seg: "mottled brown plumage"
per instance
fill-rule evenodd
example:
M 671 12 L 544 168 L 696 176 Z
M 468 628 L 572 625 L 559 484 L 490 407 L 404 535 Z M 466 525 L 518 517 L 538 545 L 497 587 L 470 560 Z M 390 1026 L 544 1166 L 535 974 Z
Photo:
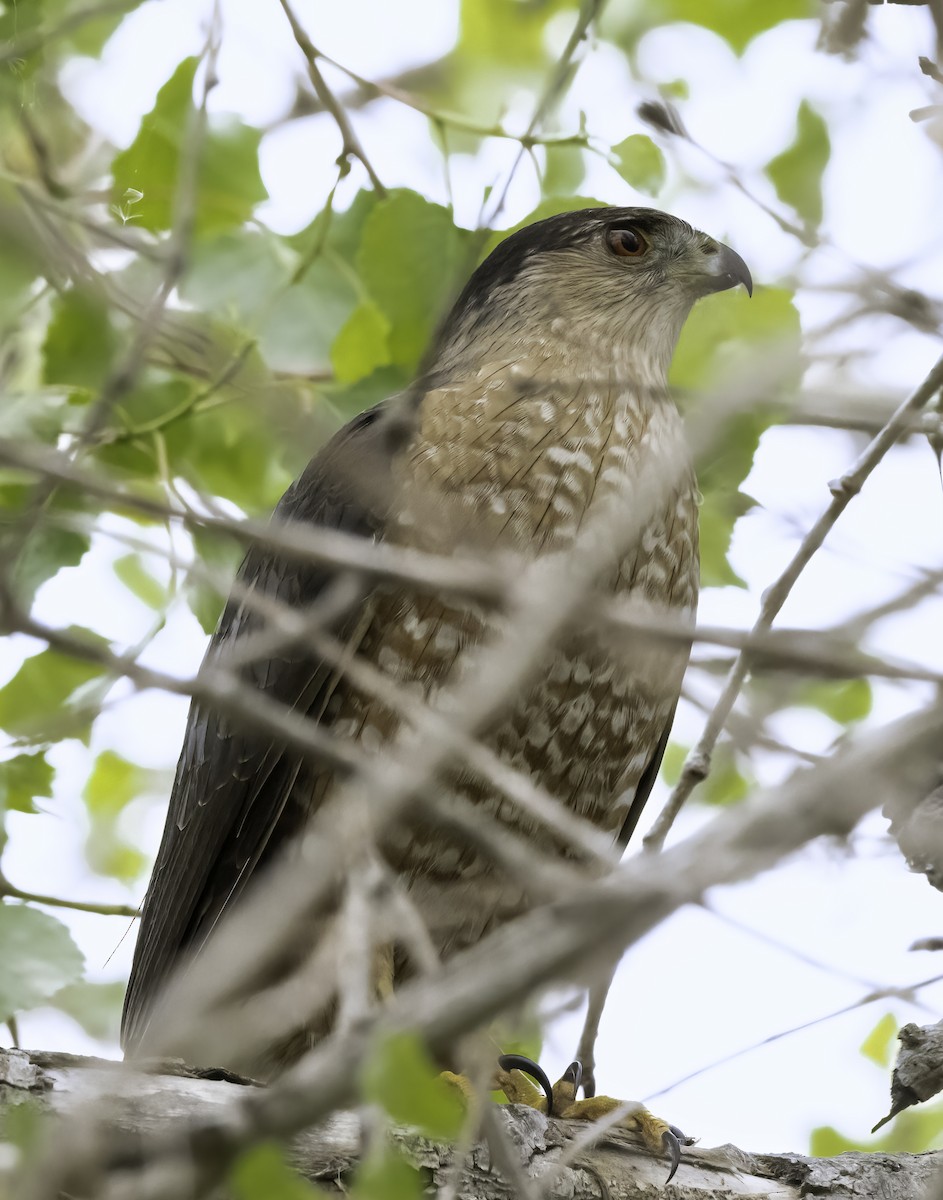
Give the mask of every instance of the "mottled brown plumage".
M 500 553 L 508 564 L 563 552 L 617 506 L 639 504 L 640 471 L 663 481 L 641 536 L 595 587 L 690 619 L 698 598 L 697 493 L 679 416 L 668 394 L 665 375 L 682 323 L 697 297 L 750 279 L 740 258 L 680 221 L 649 209 L 600 209 L 551 218 L 510 236 L 473 276 L 443 328 L 430 372 L 412 392 L 354 420 L 320 453 L 279 505 L 279 515 L 442 553 L 455 549 Z M 179 960 L 194 955 L 253 878 L 293 839 L 327 794 L 334 778 L 194 704 L 143 920 L 124 1015 L 124 1044 L 129 1053 L 144 1050 L 154 998 Z M 588 626 L 574 630 L 544 657 L 528 688 L 485 736 L 490 748 L 617 842 L 627 841 L 657 772 L 679 692 L 687 654 L 667 645 L 619 644 Z M 484 638 L 496 617 L 480 606 L 383 584 L 361 598 L 334 627 L 351 652 L 433 706 L 462 673 L 465 648 Z M 439 952 L 446 957 L 529 906 L 525 887 L 482 852 L 427 817 L 411 816 L 381 847 L 425 918 Z M 312 654 L 290 647 L 249 668 L 251 683 L 369 750 L 381 749 L 398 727 L 395 713 Z M 333 582 L 327 573 L 290 564 L 254 549 L 243 564 L 240 581 L 297 608 L 314 603 Z M 536 846 L 565 857 L 570 848 L 464 769 L 447 785 Z M 225 661 L 226 649 L 261 623 L 237 597 L 230 601 L 208 654 Z M 292 1044 L 292 1053 L 330 1028 L 330 1006 Z M 387 958 L 396 981 L 412 969 L 399 946 Z M 312 942 L 323 936 L 329 911 L 311 927 Z

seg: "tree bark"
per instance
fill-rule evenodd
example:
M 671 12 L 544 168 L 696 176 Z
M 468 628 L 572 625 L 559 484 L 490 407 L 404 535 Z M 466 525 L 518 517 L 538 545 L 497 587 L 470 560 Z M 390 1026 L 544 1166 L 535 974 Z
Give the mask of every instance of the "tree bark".
M 520 1162 L 522 1172 L 548 1200 L 636 1200 L 669 1196 L 674 1200 L 716 1200 L 750 1196 L 756 1200 L 805 1200 L 812 1197 L 880 1197 L 884 1200 L 921 1200 L 943 1172 L 943 1151 L 919 1155 L 848 1153 L 829 1159 L 815 1159 L 797 1154 L 751 1154 L 732 1146 L 688 1149 L 670 1189 L 665 1189 L 666 1163 L 653 1157 L 627 1133 L 613 1130 L 570 1162 L 560 1162 L 587 1127 L 581 1122 L 554 1121 L 531 1109 L 508 1105 L 497 1110 L 498 1120 Z M 63 1119 L 79 1113 L 91 1102 L 107 1105 L 108 1117 L 122 1145 L 122 1168 L 128 1170 L 127 1139 L 156 1138 L 204 1121 L 221 1105 L 236 1105 L 250 1084 L 168 1062 L 145 1074 L 111 1061 L 50 1052 L 0 1051 L 0 1125 L 11 1107 L 31 1099 Z M 301 1173 L 332 1193 L 341 1192 L 361 1153 L 361 1123 L 355 1112 L 339 1112 L 293 1139 L 288 1156 Z M 485 1143 L 473 1147 L 464 1163 L 458 1195 L 464 1200 L 508 1200 L 521 1194 L 495 1164 L 491 1149 Z M 407 1158 L 422 1172 L 431 1191 L 443 1185 L 453 1163 L 453 1149 L 399 1127 L 390 1134 Z

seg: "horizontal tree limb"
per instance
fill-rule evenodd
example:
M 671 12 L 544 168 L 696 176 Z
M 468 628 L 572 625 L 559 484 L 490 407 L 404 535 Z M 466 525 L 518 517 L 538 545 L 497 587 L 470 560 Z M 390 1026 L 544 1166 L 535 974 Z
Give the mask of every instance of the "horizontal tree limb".
M 160 1071 L 138 1072 L 111 1061 L 55 1053 L 0 1050 L 0 1122 L 7 1109 L 31 1097 L 52 1113 L 67 1117 L 92 1097 L 108 1096 L 109 1118 L 129 1136 L 150 1139 L 173 1133 L 182 1121 L 194 1126 L 207 1122 L 221 1105 L 230 1106 L 254 1086 L 225 1079 L 205 1078 L 179 1064 L 165 1063 Z M 754 1200 L 796 1200 L 811 1196 L 847 1197 L 880 1196 L 884 1200 L 916 1200 L 943 1167 L 943 1152 L 922 1155 L 848 1153 L 820 1160 L 797 1154 L 751 1154 L 731 1145 L 687 1149 L 670 1191 L 673 1200 L 750 1197 Z M 496 1118 L 519 1155 L 523 1175 L 546 1187 L 547 1200 L 600 1200 L 622 1200 L 662 1193 L 667 1165 L 647 1152 L 629 1133 L 617 1130 L 569 1164 L 574 1139 L 585 1129 L 580 1122 L 551 1120 L 532 1109 L 510 1105 L 496 1110 Z M 292 1139 L 287 1157 L 304 1176 L 332 1192 L 339 1191 L 357 1165 L 363 1146 L 361 1121 L 355 1112 L 343 1111 Z M 431 1141 L 410 1130 L 395 1127 L 389 1135 L 408 1160 L 423 1173 L 428 1184 L 441 1188 L 452 1165 L 454 1148 Z M 465 1158 L 459 1194 L 486 1200 L 506 1200 L 510 1190 L 487 1145 L 476 1146 Z

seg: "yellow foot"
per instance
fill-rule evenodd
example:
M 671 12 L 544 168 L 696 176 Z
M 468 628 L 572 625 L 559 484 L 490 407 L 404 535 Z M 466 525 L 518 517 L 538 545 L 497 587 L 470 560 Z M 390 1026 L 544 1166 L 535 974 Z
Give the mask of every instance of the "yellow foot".
M 471 1081 L 467 1076 L 449 1071 L 441 1071 L 438 1078 L 457 1091 L 466 1107 L 470 1104 L 474 1097 L 475 1090 Z
M 629 1106 L 623 1101 L 603 1095 L 581 1100 L 576 1099 L 581 1082 L 582 1070 L 579 1062 L 572 1062 L 558 1082 L 550 1090 L 546 1077 L 537 1064 L 520 1056 L 502 1056 L 499 1062 L 502 1068 L 498 1076 L 499 1084 L 511 1102 L 528 1104 L 560 1119 L 594 1121 L 604 1118 L 618 1109 L 629 1109 L 616 1123 L 620 1127 L 638 1133 L 648 1148 L 657 1155 L 667 1154 L 671 1163 L 667 1183 L 673 1178 L 680 1163 L 682 1146 L 693 1145 L 696 1139 L 687 1137 L 676 1127 L 655 1116 L 640 1104 Z M 551 1099 L 549 1106 L 543 1095 L 521 1075 L 522 1070 L 539 1080 Z
M 553 1106 L 553 1090 L 546 1075 L 536 1062 L 521 1055 L 509 1054 L 498 1056 L 498 1066 L 490 1082 L 491 1090 L 502 1090 L 510 1103 L 522 1104 L 553 1116 L 556 1110 Z M 438 1077 L 460 1093 L 466 1105 L 473 1099 L 475 1088 L 468 1076 L 443 1070 Z M 532 1076 L 541 1087 L 535 1087 L 527 1075 Z

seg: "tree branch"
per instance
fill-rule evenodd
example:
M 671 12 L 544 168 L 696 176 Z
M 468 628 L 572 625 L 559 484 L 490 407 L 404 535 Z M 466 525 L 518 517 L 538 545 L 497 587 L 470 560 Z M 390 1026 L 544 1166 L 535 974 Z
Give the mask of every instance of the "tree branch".
M 139 909 L 130 905 L 87 902 L 56 897 L 48 895 L 24 891 L 9 882 L 4 876 L 0 873 L 0 898 L 9 897 L 32 903 L 100 915 L 125 917 L 133 919 L 139 915 Z
M 364 167 L 374 190 L 381 198 L 386 196 L 386 191 L 364 150 L 345 110 L 326 83 L 317 62 L 319 54 L 314 46 L 287 0 L 279 0 L 291 27 L 294 38 L 306 60 L 310 80 L 320 102 L 333 118 L 341 134 L 342 144 L 341 159 L 355 157 Z
M 764 594 L 761 610 L 752 630 L 753 635 L 762 635 L 768 631 L 801 574 L 868 477 L 907 428 L 913 416 L 926 406 L 943 385 L 943 357 L 940 357 L 914 392 L 898 408 L 848 471 L 828 486 L 834 498 L 806 535 L 787 567 Z M 723 689 L 697 743 L 688 755 L 680 778 L 666 804 L 644 841 L 645 848 L 654 851 L 661 849 L 676 818 L 695 787 L 709 775 L 714 747 L 751 669 L 751 659 L 747 651 L 741 651 L 728 675 Z

